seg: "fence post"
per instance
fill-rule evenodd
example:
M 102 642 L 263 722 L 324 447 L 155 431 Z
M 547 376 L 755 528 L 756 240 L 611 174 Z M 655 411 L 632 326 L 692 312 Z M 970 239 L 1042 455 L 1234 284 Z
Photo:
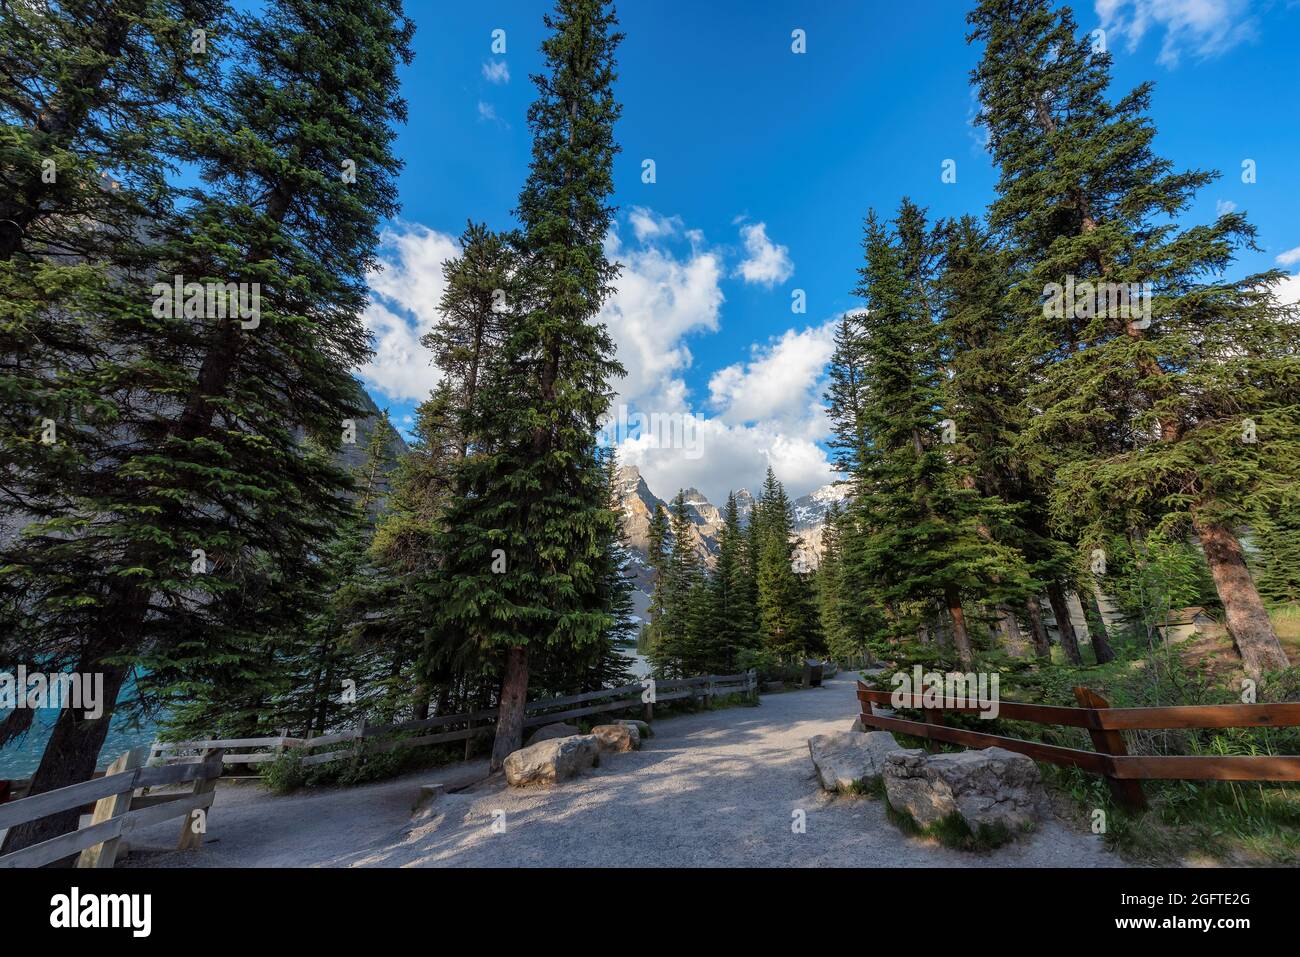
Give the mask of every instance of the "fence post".
M 121 837 L 116 837 L 80 851 L 76 868 L 113 868 L 121 843 Z M 134 792 L 133 788 L 124 792 L 101 799 L 96 803 L 91 824 L 97 824 L 124 815 L 129 811 Z M 150 749 L 145 745 L 123 753 L 108 768 L 106 776 L 122 773 L 142 766 Z
M 711 710 L 713 706 L 713 681 L 711 675 L 706 678 L 704 697 L 704 706 L 706 710 Z
M 945 724 L 944 718 L 942 710 L 925 708 L 923 706 L 922 711 L 923 719 L 926 724 L 937 725 L 941 726 Z M 938 747 L 938 743 L 935 739 L 927 737 L 924 744 L 925 748 L 928 752 L 932 752 L 936 751 Z
M 1127 752 L 1122 733 L 1116 730 L 1102 729 L 1096 709 L 1110 707 L 1109 703 L 1100 695 L 1085 687 L 1074 687 L 1076 699 L 1081 707 L 1087 709 L 1086 719 L 1094 748 L 1098 753 L 1115 756 L 1126 756 Z M 1108 773 L 1106 779 L 1112 794 L 1119 803 L 1131 810 L 1143 810 L 1148 806 L 1140 781 L 1132 779 L 1119 779 Z
M 213 792 L 224 768 L 224 748 L 206 749 L 199 763 L 203 770 L 202 776 L 196 778 L 191 794 L 197 796 Z M 179 850 L 199 849 L 206 831 L 206 811 L 201 808 L 193 808 L 183 819 L 178 846 Z M 194 831 L 195 820 L 203 820 L 204 826 L 202 830 Z
M 473 733 L 473 712 L 470 712 L 467 718 L 467 736 L 465 740 L 464 751 L 464 760 L 469 761 L 472 755 Z

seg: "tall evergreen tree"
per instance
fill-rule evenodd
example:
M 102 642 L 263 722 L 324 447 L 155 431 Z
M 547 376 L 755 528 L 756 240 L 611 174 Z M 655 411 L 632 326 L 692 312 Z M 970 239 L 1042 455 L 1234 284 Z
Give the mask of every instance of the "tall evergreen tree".
M 450 508 L 439 549 L 447 563 L 438 601 L 441 627 L 460 630 L 476 645 L 501 656 L 501 691 L 492 766 L 497 768 L 520 744 L 529 677 L 530 647 L 582 647 L 598 640 L 610 622 L 599 575 L 600 551 L 615 517 L 607 507 L 604 477 L 597 457 L 595 431 L 611 397 L 607 381 L 621 372 L 606 328 L 595 320 L 618 268 L 606 258 L 603 243 L 612 222 L 613 125 L 621 110 L 613 95 L 615 49 L 621 38 L 613 10 L 599 0 L 560 0 L 544 21 L 551 33 L 541 46 L 547 72 L 533 77 L 539 94 L 527 113 L 533 138 L 531 167 L 516 210 L 522 223 L 522 278 L 529 297 L 511 327 L 500 357 L 502 376 L 491 404 L 483 403 L 474 433 L 493 436 L 491 446 L 464 460 L 464 495 Z M 508 571 L 495 574 L 492 564 L 504 557 Z
M 1032 415 L 1025 399 L 1029 384 L 1018 346 L 1020 323 L 1007 301 L 1008 276 L 1015 274 L 1014 256 L 983 229 L 974 218 L 967 215 L 945 229 L 942 269 L 937 280 L 943 346 L 947 375 L 942 388 L 944 409 L 959 427 L 953 453 L 963 467 L 966 480 L 982 494 L 997 498 L 1009 506 L 1000 525 L 984 525 L 984 533 L 1019 550 L 1026 557 L 1036 590 L 1045 588 L 1061 629 L 1061 645 L 1068 661 L 1078 664 L 1082 660 L 1066 608 L 1066 588 L 1073 587 L 1079 547 L 1054 535 L 1049 523 L 1047 476 L 1030 473 L 1017 445 Z M 1009 604 L 1021 608 L 1035 637 L 1036 651 L 1041 658 L 1050 654 L 1035 597 L 1008 595 L 1001 614 L 1009 629 L 1016 626 Z M 1113 655 L 1103 634 L 1093 645 L 1099 664 L 1112 659 Z
M 971 39 L 984 42 L 983 58 L 973 74 L 1000 179 L 990 223 L 1009 238 L 1026 270 L 1016 298 L 1024 326 L 1022 349 L 1035 363 L 1030 405 L 1041 410 L 1023 436 L 1022 447 L 1044 471 L 1055 472 L 1052 511 L 1060 526 L 1082 526 L 1081 540 L 1098 541 L 1118 527 L 1190 527 L 1201 542 L 1246 669 L 1253 674 L 1288 664 L 1247 567 L 1234 528 L 1246 523 L 1257 503 L 1277 500 L 1300 474 L 1295 308 L 1282 305 L 1272 291 L 1278 271 L 1229 280 L 1222 277 L 1238 249 L 1253 242 L 1254 230 L 1240 212 L 1224 213 L 1213 224 L 1180 229 L 1172 221 L 1217 174 L 1197 170 L 1177 172 L 1151 149 L 1156 129 L 1148 115 L 1152 85 L 1141 85 L 1113 101 L 1107 95 L 1112 57 L 1081 36 L 1069 7 L 1055 9 L 1045 0 L 984 0 L 969 15 Z M 1243 441 L 1244 430 L 1259 440 Z
M 832 437 L 829 443 L 832 450 L 832 465 L 839 472 L 853 476 L 858 474 L 869 453 L 869 437 L 865 430 L 863 412 L 868 386 L 864 373 L 866 358 L 862 324 L 863 316 L 857 312 L 846 312 L 838 321 L 834 337 L 835 349 L 827 372 L 829 383 L 825 398 L 827 402 L 827 414 L 832 424 Z
M 793 568 L 795 545 L 792 534 L 793 517 L 790 502 L 783 486 L 768 467 L 760 500 L 756 503 L 753 521 L 756 527 L 757 561 L 756 571 L 759 636 L 764 648 L 782 657 L 803 655 L 815 649 L 820 636 L 809 582 Z
M 937 305 L 933 272 L 938 244 L 920 209 L 904 200 L 893 234 L 872 214 L 867 217 L 864 240 L 865 260 L 857 293 L 869 304 L 862 323 L 866 358 L 864 372 L 870 387 L 861 418 L 870 441 L 870 454 L 860 470 L 857 496 L 849 511 L 865 535 L 856 559 L 865 565 L 857 572 L 866 580 L 879 583 L 882 601 L 900 611 L 905 607 L 927 608 L 939 600 L 950 615 L 957 659 L 966 667 L 973 661 L 964 601 L 1004 597 L 1026 588 L 1022 558 L 1014 548 L 991 538 L 986 530 L 1004 520 L 1005 505 L 973 488 L 955 459 L 945 451 L 944 432 L 960 431 L 955 421 L 944 421 L 941 390 L 943 371 L 935 315 Z
M 733 673 L 740 651 L 757 647 L 757 628 L 753 595 L 749 586 L 750 572 L 748 565 L 749 558 L 745 533 L 740 523 L 735 493 L 730 492 L 723 513 L 723 525 L 718 537 L 718 555 L 712 578 L 712 620 L 708 630 L 714 645 L 709 670 L 716 668 L 723 673 Z
M 314 575 L 313 552 L 347 507 L 347 475 L 300 435 L 320 436 L 325 449 L 338 446 L 343 421 L 361 413 L 352 371 L 369 353 L 361 318 L 381 220 L 396 212 L 391 124 L 405 117 L 397 92 L 397 64 L 408 59 L 412 29 L 395 2 L 346 3 L 278 0 L 256 16 L 237 16 L 223 39 L 234 63 L 205 103 L 201 120 L 178 115 L 166 141 L 176 157 L 197 167 L 203 185 L 186 191 L 184 210 L 136 227 L 152 245 L 149 261 L 111 276 L 111 294 L 85 302 L 83 339 L 94 347 L 60 373 L 66 412 L 60 442 L 45 450 L 59 462 L 57 487 L 42 488 L 25 509 L 37 518 L 4 554 L 4 588 L 20 591 L 29 616 L 46 635 L 65 635 L 78 671 L 104 673 L 107 708 L 95 721 L 69 710 L 60 714 L 33 780 L 34 794 L 91 777 L 117 697 L 133 667 L 165 676 L 177 645 L 211 635 L 215 655 L 233 632 L 275 627 L 279 592 L 298 590 L 300 577 Z M 261 292 L 256 317 L 207 308 L 190 310 L 168 296 L 178 276 L 185 282 L 245 283 Z M 25 846 L 76 828 L 76 810 L 11 829 L 5 849 Z M 271 592 L 257 608 L 238 601 L 246 577 L 267 569 L 260 581 Z M 360 173 L 352 184 L 337 173 L 350 158 Z
M 710 656 L 708 607 L 705 569 L 696 548 L 696 534 L 684 490 L 679 490 L 668 508 L 670 550 L 662 585 L 660 615 L 651 657 L 658 672 L 671 676 L 688 676 L 701 673 Z

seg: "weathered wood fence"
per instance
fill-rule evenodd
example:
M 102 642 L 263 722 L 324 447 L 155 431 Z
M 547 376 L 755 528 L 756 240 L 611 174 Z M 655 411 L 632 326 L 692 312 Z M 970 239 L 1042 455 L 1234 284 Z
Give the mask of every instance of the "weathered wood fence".
M 185 753 L 217 748 L 223 749 L 225 766 L 255 765 L 273 761 L 288 751 L 299 751 L 306 766 L 347 758 L 354 753 L 353 748 L 318 750 L 346 743 L 364 746 L 368 753 L 465 741 L 467 758 L 474 739 L 488 730 L 497 717 L 496 708 L 477 712 L 446 715 L 383 725 L 362 724 L 341 732 L 306 738 L 285 735 L 251 738 L 154 743 L 151 759 L 167 762 L 190 759 Z M 639 710 L 646 721 L 652 719 L 654 704 L 689 699 L 710 707 L 714 698 L 730 694 L 757 695 L 758 675 L 753 672 L 656 681 L 651 698 L 650 690 L 640 683 L 527 703 L 524 729 L 609 712 Z
M 59 812 L 77 809 L 80 814 L 89 802 L 94 802 L 92 822 L 76 830 L 0 857 L 0 868 L 36 867 L 58 861 L 80 852 L 76 866 L 86 868 L 112 868 L 123 839 L 136 829 L 184 815 L 179 842 L 179 849 L 198 847 L 206 826 L 206 812 L 215 798 L 215 784 L 222 771 L 223 752 L 216 748 L 195 759 L 160 767 L 142 767 L 149 749 L 144 747 L 126 752 L 113 763 L 104 776 L 0 805 L 0 829 L 9 828 Z M 194 782 L 191 791 L 149 796 L 148 788 Z
M 937 707 L 924 705 L 922 694 L 902 695 L 903 707 L 923 711 L 923 722 L 875 713 L 873 706 L 889 707 L 894 703 L 894 692 L 873 690 L 858 682 L 862 725 L 980 749 L 995 746 L 1027 755 L 1033 759 L 1105 776 L 1116 800 L 1133 809 L 1147 806 L 1140 782 L 1145 779 L 1260 781 L 1300 782 L 1300 756 L 1228 755 L 1128 755 L 1121 731 L 1140 729 L 1204 729 L 1242 727 L 1300 727 L 1300 703 L 1112 708 L 1098 693 L 1082 687 L 1073 689 L 1080 708 L 999 701 L 997 717 L 1046 725 L 1060 725 L 1088 729 L 1095 751 L 1090 751 L 950 727 L 943 724 L 943 711 L 980 712 L 980 705 L 945 698 Z
M 237 739 L 158 743 L 126 752 L 102 775 L 82 783 L 0 804 L 0 830 L 73 808 L 87 814 L 89 802 L 94 802 L 92 823 L 61 836 L 0 857 L 0 867 L 38 867 L 80 852 L 77 867 L 113 867 L 122 840 L 133 830 L 184 814 L 179 849 L 197 848 L 203 838 L 194 825 L 214 802 L 216 781 L 228 765 L 254 765 L 273 761 L 291 749 L 301 750 L 304 764 L 317 764 L 349 757 L 359 745 L 369 753 L 465 740 L 467 758 L 472 740 L 487 729 L 497 716 L 497 709 L 382 725 L 362 725 L 343 732 L 307 738 L 284 735 Z M 659 681 L 651 689 L 640 684 L 536 701 L 526 704 L 525 728 L 608 712 L 639 710 L 646 720 L 652 719 L 654 704 L 690 699 L 711 707 L 714 698 L 731 694 L 758 695 L 757 673 L 753 672 Z M 193 781 L 191 792 L 148 795 L 149 788 Z M 317 752 L 320 748 L 351 742 L 352 748 Z M 413 730 L 433 733 L 396 736 Z

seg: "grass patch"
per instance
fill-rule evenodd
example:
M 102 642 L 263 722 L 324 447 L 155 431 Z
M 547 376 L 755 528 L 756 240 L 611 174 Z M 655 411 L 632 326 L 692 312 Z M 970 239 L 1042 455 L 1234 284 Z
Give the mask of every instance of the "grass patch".
M 974 852 L 990 851 L 1013 841 L 1017 834 L 1015 830 L 999 822 L 990 825 L 981 823 L 974 830 L 956 810 L 928 826 L 921 825 L 908 811 L 898 809 L 887 801 L 885 807 L 887 819 L 907 835 L 924 838 L 933 838 L 943 846 L 955 850 Z M 1031 825 L 1024 830 L 1032 830 Z
M 884 799 L 886 794 L 885 784 L 882 776 L 878 776 L 859 779 L 851 783 L 842 793 L 858 796 L 869 797 L 875 799 Z

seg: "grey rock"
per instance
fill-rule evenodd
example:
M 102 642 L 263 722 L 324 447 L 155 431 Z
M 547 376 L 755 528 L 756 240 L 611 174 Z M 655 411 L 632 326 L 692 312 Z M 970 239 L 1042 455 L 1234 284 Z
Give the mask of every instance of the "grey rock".
M 892 734 L 881 731 L 866 732 L 848 731 L 815 736 L 808 740 L 810 755 L 822 786 L 826 790 L 834 792 L 850 791 L 856 785 L 867 784 L 879 780 L 885 757 L 900 748 Z
M 920 749 L 899 750 L 887 756 L 883 768 L 883 777 L 889 802 L 896 810 L 906 810 L 921 826 L 928 826 L 956 811 L 973 830 L 980 825 L 1003 825 L 1014 831 L 1036 822 L 1041 794 L 1041 778 L 1036 765 L 1028 756 L 995 747 L 982 750 L 930 754 Z
M 599 757 L 599 742 L 595 735 L 576 735 L 544 741 L 513 752 L 505 759 L 504 768 L 508 784 L 515 787 L 538 785 L 547 786 L 552 785 L 598 763 Z

